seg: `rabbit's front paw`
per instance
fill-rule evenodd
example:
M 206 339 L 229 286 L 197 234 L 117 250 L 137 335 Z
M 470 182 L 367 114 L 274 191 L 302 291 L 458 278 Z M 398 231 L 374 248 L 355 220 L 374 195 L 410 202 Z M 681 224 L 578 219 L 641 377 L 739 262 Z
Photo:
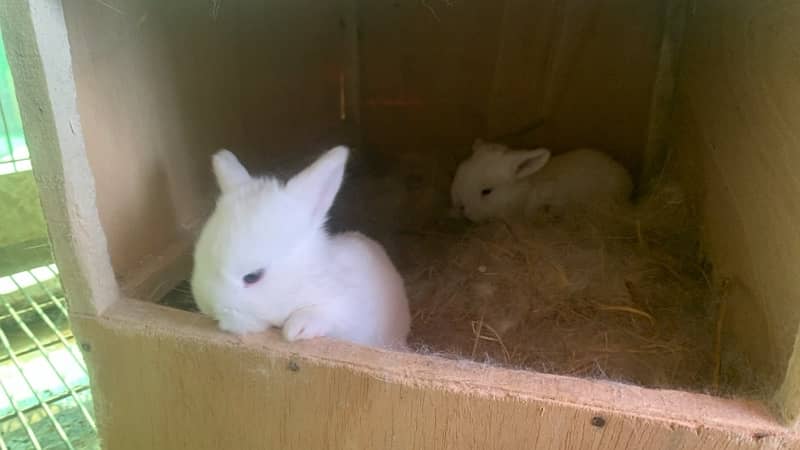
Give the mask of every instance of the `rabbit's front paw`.
M 323 336 L 328 332 L 329 326 L 327 320 L 322 316 L 320 312 L 313 309 L 302 309 L 291 314 L 284 324 L 282 330 L 284 338 L 289 342 Z

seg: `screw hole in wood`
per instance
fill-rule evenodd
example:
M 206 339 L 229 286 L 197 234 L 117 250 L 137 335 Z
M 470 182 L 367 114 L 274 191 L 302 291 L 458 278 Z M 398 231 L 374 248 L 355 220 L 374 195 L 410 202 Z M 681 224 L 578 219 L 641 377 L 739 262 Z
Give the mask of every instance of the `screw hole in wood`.
M 606 422 L 606 421 L 603 417 L 599 416 L 596 416 L 591 419 L 591 425 L 595 427 L 601 428 L 605 426 Z

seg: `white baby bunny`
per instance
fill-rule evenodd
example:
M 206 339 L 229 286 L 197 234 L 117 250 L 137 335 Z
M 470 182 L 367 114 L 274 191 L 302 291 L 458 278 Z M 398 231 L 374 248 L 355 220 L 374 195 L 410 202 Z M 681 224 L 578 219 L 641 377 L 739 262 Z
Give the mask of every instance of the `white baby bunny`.
M 325 336 L 370 346 L 403 348 L 409 331 L 410 317 L 404 282 L 380 244 L 356 232 L 331 235 L 325 228 L 328 212 L 341 185 L 349 151 L 346 147 L 336 147 L 284 184 L 272 177 L 252 177 L 231 152 L 222 149 L 213 156 L 213 169 L 222 192 L 215 209 L 202 231 L 196 246 L 191 285 L 199 310 L 217 320 L 220 329 L 237 334 L 260 332 L 270 327 L 282 327 L 283 336 L 289 341 Z
M 633 187 L 630 175 L 626 169 L 606 154 L 593 149 L 578 149 L 551 158 L 550 151 L 545 149 L 525 150 L 511 150 L 505 145 L 487 142 L 477 139 L 473 145 L 473 154 L 459 165 L 451 188 L 452 206 L 471 221 L 479 222 L 491 219 L 507 218 L 516 216 L 531 217 L 546 209 L 559 213 L 568 207 L 591 207 L 602 208 L 627 204 Z

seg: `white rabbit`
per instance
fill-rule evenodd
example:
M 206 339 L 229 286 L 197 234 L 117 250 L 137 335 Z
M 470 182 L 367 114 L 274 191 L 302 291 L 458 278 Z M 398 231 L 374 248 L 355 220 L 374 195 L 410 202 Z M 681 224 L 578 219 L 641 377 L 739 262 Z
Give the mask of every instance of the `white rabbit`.
M 252 177 L 231 152 L 222 149 L 213 156 L 213 169 L 222 192 L 215 209 L 201 233 L 195 249 L 191 286 L 199 309 L 217 320 L 220 329 L 237 334 L 260 332 L 270 327 L 281 327 L 284 338 L 289 341 L 325 336 L 370 346 L 404 348 L 410 325 L 410 314 L 403 280 L 380 244 L 356 232 L 331 235 L 325 228 L 328 212 L 341 185 L 349 151 L 346 147 L 335 147 L 284 184 L 272 177 Z
M 633 185 L 628 171 L 605 153 L 590 149 L 578 149 L 553 157 L 548 149 L 522 150 L 513 150 L 504 145 L 486 142 L 479 139 L 473 145 L 473 154 L 459 165 L 451 189 L 452 206 L 460 213 L 473 222 L 518 216 L 533 217 L 544 209 L 560 214 L 567 207 L 609 207 L 628 204 Z

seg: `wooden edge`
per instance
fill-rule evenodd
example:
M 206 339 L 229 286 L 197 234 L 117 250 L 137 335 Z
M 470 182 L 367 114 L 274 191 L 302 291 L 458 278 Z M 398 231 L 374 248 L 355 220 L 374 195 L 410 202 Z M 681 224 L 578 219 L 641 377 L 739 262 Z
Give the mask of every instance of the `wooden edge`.
M 151 302 L 162 298 L 179 283 L 186 279 L 192 268 L 192 252 L 194 240 L 187 236 L 169 246 L 163 253 L 146 259 L 134 270 L 120 277 L 120 284 L 123 295 L 130 298 L 136 298 Z
M 784 379 L 775 396 L 775 402 L 778 410 L 783 420 L 792 427 L 796 432 L 800 432 L 800 329 L 795 340 L 794 348 L 788 364 Z
M 346 120 L 355 131 L 354 144 L 355 148 L 361 148 L 362 143 L 360 130 L 361 122 L 361 112 L 360 83 L 361 75 L 360 54 L 359 35 L 361 26 L 359 18 L 357 0 L 345 0 L 344 18 L 347 29 L 346 37 L 345 64 L 345 70 L 344 74 L 346 78 L 344 87 L 345 101 L 344 105 L 347 116 Z
M 656 75 L 652 90 L 650 109 L 645 148 L 643 150 L 642 168 L 639 178 L 639 196 L 646 195 L 658 182 L 662 171 L 668 159 L 669 139 L 676 86 L 679 70 L 679 62 L 686 28 L 688 0 L 666 0 L 665 5 L 664 22 L 660 52 Z
M 526 401 L 531 401 L 593 409 L 660 423 L 659 426 L 682 427 L 697 433 L 712 430 L 723 433 L 740 435 L 744 439 L 771 437 L 780 441 L 797 442 L 800 437 L 796 430 L 782 426 L 762 402 L 719 398 L 703 394 L 666 390 L 650 389 L 608 381 L 583 379 L 492 367 L 469 361 L 459 361 L 413 353 L 397 352 L 368 348 L 327 339 L 290 343 L 284 342 L 275 331 L 257 335 L 238 337 L 218 331 L 213 320 L 200 314 L 186 312 L 135 300 L 115 303 L 99 320 L 124 335 L 141 333 L 166 335 L 186 341 L 207 342 L 261 354 L 271 358 L 292 358 L 329 367 L 344 367 L 383 381 L 469 394 Z
M 85 315 L 97 315 L 120 298 L 119 291 L 109 257 L 105 235 L 97 212 L 94 180 L 88 163 L 78 111 L 68 38 L 61 2 L 48 0 L 2 0 L 0 4 L 0 26 L 7 44 L 9 61 L 15 81 L 17 96 L 41 201 L 62 283 L 69 299 L 70 311 Z

